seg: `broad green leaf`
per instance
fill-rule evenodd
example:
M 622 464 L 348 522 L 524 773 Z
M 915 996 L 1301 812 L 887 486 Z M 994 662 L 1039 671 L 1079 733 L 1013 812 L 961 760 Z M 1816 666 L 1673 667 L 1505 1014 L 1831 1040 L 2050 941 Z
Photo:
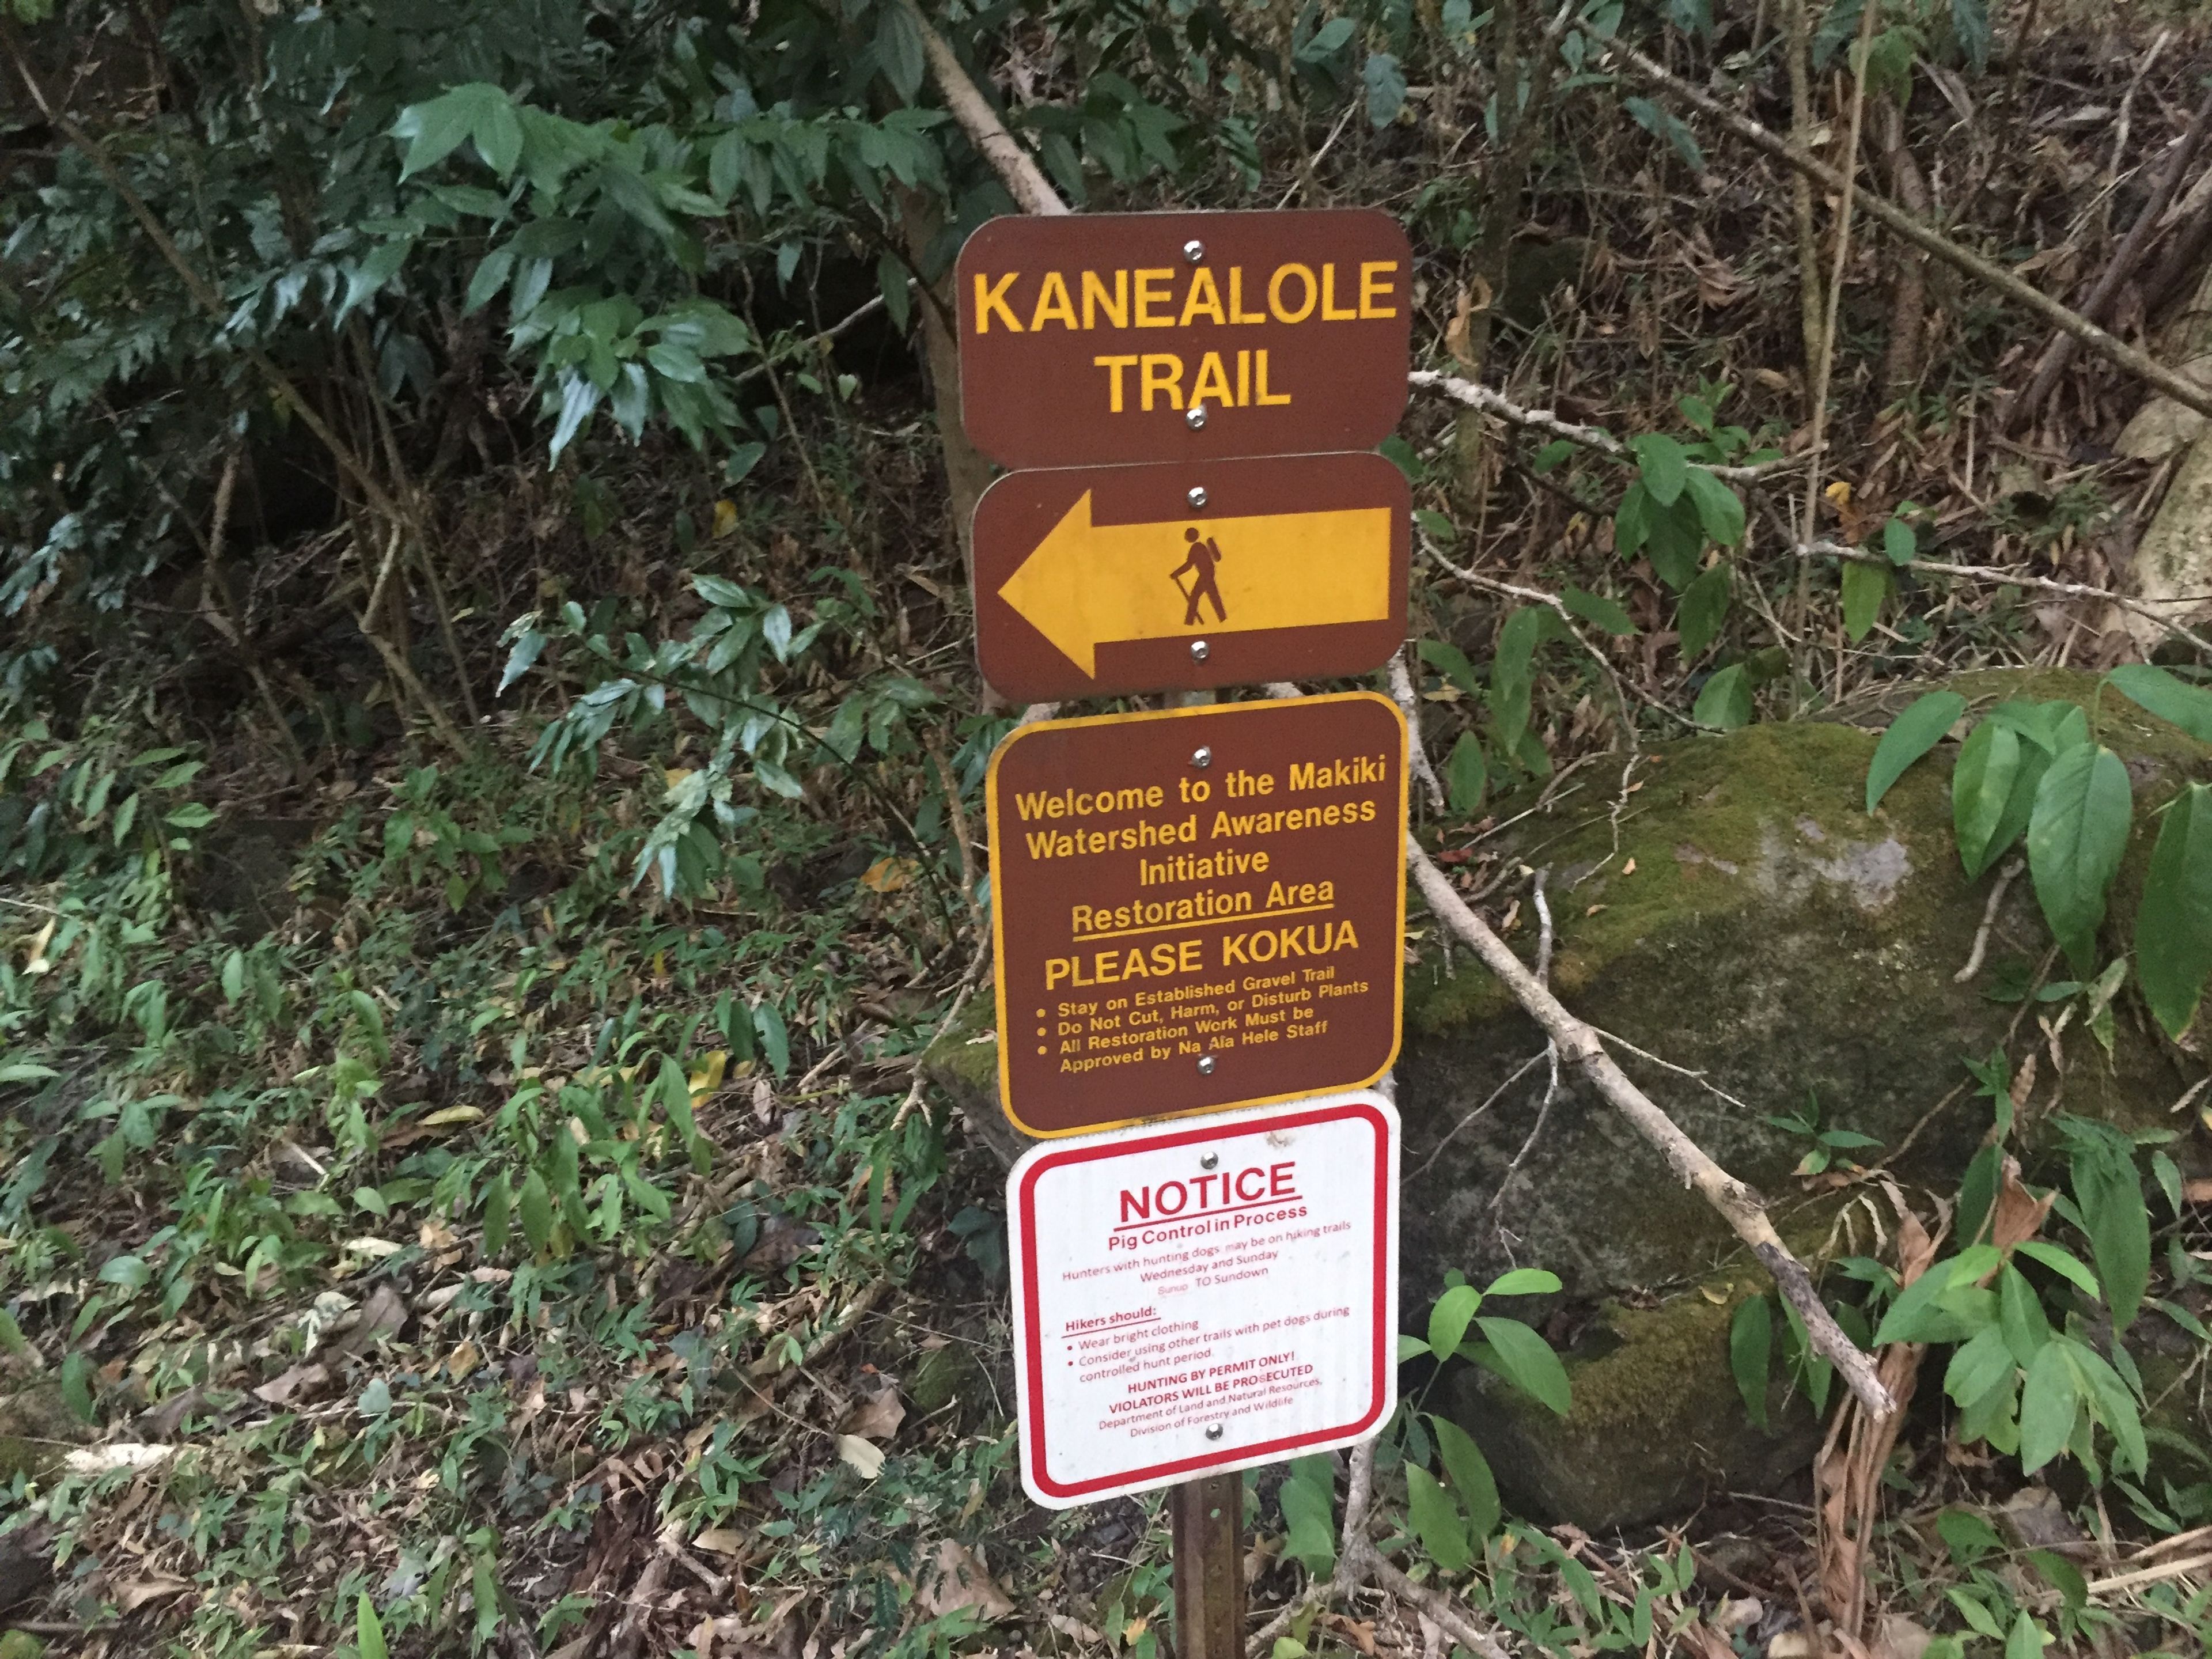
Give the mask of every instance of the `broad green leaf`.
M 98 1282 L 114 1285 L 129 1291 L 142 1289 L 151 1279 L 151 1269 L 142 1257 L 133 1253 L 112 1257 L 101 1266 L 97 1275 Z
M 915 15 L 901 3 L 881 6 L 875 42 L 877 59 L 902 103 L 912 105 L 921 87 L 926 70 L 925 44 Z
M 752 1013 L 753 1023 L 759 1038 L 760 1052 L 776 1077 L 780 1079 L 787 1075 L 790 1063 L 789 1040 L 782 1018 L 773 1004 L 763 1000 L 754 1007 Z
M 384 1630 L 368 1594 L 362 1592 L 357 1596 L 356 1643 L 361 1659 L 388 1659 L 388 1650 Z
M 2051 1345 L 2065 1348 L 2068 1359 L 2085 1385 L 2094 1413 L 2115 1441 L 2114 1468 L 2141 1472 L 2147 1467 L 2148 1449 L 2136 1395 L 2111 1363 L 2095 1349 L 2071 1338 L 2058 1338 Z M 2114 1351 L 2125 1358 L 2124 1346 Z
M 1455 1356 L 1482 1298 L 1472 1286 L 1462 1285 L 1446 1290 L 1431 1309 L 1427 1334 L 1428 1346 L 1440 1364 Z
M 2020 1611 L 2006 1639 L 2004 1659 L 2039 1659 L 2046 1638 L 2027 1610 Z
M 1482 1292 L 1485 1298 L 1501 1297 L 1557 1293 L 1563 1288 L 1560 1279 L 1550 1271 L 1539 1268 L 1522 1267 L 1510 1270 L 1498 1277 Z
M 1707 680 L 1693 707 L 1692 719 L 1697 724 L 1723 730 L 1734 730 L 1751 723 L 1753 714 L 1752 691 L 1745 665 L 1738 663 L 1717 671 Z
M 1480 1316 L 1476 1322 L 1491 1349 L 1491 1364 L 1499 1374 L 1562 1417 L 1567 1414 L 1571 1405 L 1571 1387 L 1565 1370 L 1556 1353 L 1540 1334 L 1521 1321 Z
M 1472 1539 L 1478 1544 L 1496 1530 L 1502 1511 L 1492 1474 L 1479 1447 L 1457 1423 L 1431 1413 L 1429 1419 L 1435 1436 L 1440 1462 L 1469 1518 Z
M 553 1212 L 551 1195 L 544 1175 L 533 1169 L 525 1180 L 517 1205 L 524 1234 L 533 1252 L 543 1254 L 547 1249 L 552 1235 Z
M 1985 1328 L 1954 1351 L 1945 1374 L 1944 1387 L 1948 1397 L 1961 1407 L 1968 1406 L 2010 1380 L 2017 1364 L 2001 1332 L 1993 1327 Z
M 2076 1566 L 2052 1550 L 2030 1551 L 2027 1559 L 2053 1589 L 2057 1589 L 2069 1608 L 2077 1610 L 2087 1603 L 2087 1582 Z
M 1671 589 L 1680 593 L 1697 577 L 1698 561 L 1707 540 L 1695 502 L 1686 495 L 1668 506 L 1652 505 L 1644 550 L 1654 573 Z
M 1431 1560 L 1442 1570 L 1452 1573 L 1464 1570 L 1473 1558 L 1466 1523 L 1451 1497 L 1427 1470 L 1410 1462 L 1406 1467 L 1408 1492 L 1408 1519 L 1413 1532 Z
M 94 1420 L 96 1413 L 91 1386 L 93 1367 L 90 1357 L 81 1350 L 68 1353 L 63 1362 L 58 1380 L 59 1390 L 64 1404 L 79 1421 L 88 1424 Z
M 2039 785 L 2027 830 L 2028 863 L 2037 896 L 2047 921 L 2079 971 L 2086 976 L 2097 931 L 2104 918 L 2107 890 L 2124 852 L 2132 812 L 2131 790 L 2125 767 L 2108 748 L 2083 744 L 2067 750 L 2054 760 Z
M 1908 564 L 1917 556 L 1917 537 L 1911 525 L 1901 520 L 1892 518 L 1884 527 L 1883 551 L 1893 565 L 1902 566 Z
M 1846 636 L 1855 643 L 1864 639 L 1879 617 L 1881 608 L 1891 591 L 1892 577 L 1887 567 L 1856 562 L 1845 562 L 1841 577 L 1843 617 Z
M 1865 809 L 1870 815 L 1886 793 L 1908 768 L 1935 748 L 1966 710 L 1966 699 L 1954 691 L 1924 693 L 1896 717 L 1882 737 L 1870 762 L 1865 791 Z
M 1732 566 L 1725 559 L 1698 576 L 1681 593 L 1676 613 L 1680 657 L 1686 666 L 1698 659 L 1719 634 L 1731 600 Z
M 393 123 L 392 136 L 409 140 L 400 176 L 403 180 L 436 164 L 469 137 L 489 100 L 505 101 L 505 94 L 497 87 L 483 83 L 471 83 L 453 88 L 433 100 L 404 107 Z
M 2013 728 L 1984 720 L 1969 735 L 1954 769 L 1952 790 L 1955 839 L 1963 865 L 1970 878 L 1978 878 L 2004 849 L 1994 842 L 2021 769 L 2021 742 Z
M 1626 611 L 1613 599 L 1570 585 L 1560 589 L 1561 603 L 1568 611 L 1613 636 L 1632 635 L 1638 631 Z
M 2133 1146 L 2126 1135 L 2102 1122 L 2062 1119 L 2073 1146 L 2069 1171 L 2075 1200 L 2091 1243 L 2097 1276 L 2106 1292 L 2106 1304 L 2117 1331 L 2124 1332 L 2135 1318 L 2148 1285 L 2151 1255 L 2149 1214 L 2133 1160 Z
M 489 1183 L 484 1195 L 483 1220 L 484 1249 L 488 1255 L 503 1255 L 509 1242 L 514 1196 L 509 1176 L 503 1170 Z
M 2212 742 L 2212 690 L 2186 682 L 2163 668 L 2149 665 L 2128 665 L 2111 670 L 2107 677 L 2112 684 L 2139 706 L 2203 741 Z
M 1450 807 L 1456 813 L 1469 815 L 1480 808 L 1487 778 L 1486 761 L 1480 741 L 1473 730 L 1461 733 L 1446 760 L 1443 780 Z
M 1731 1322 L 1729 1339 L 1730 1366 L 1740 1394 L 1754 1425 L 1763 1432 L 1770 1432 L 1767 1404 L 1772 1340 L 1772 1316 L 1765 1295 L 1749 1297 L 1739 1305 Z
M 2191 784 L 2167 806 L 2146 876 L 2135 927 L 2135 965 L 2151 1012 L 2169 1036 L 2179 1039 L 2194 1018 L 2212 968 L 2212 785 Z
M 508 97 L 502 91 L 497 97 L 486 98 L 471 126 L 471 135 L 479 155 L 503 182 L 511 176 L 520 156 L 524 138 L 521 125 Z
M 1653 501 L 1662 506 L 1670 506 L 1680 497 L 1687 483 L 1688 469 L 1687 455 L 1679 441 L 1662 434 L 1646 434 L 1632 440 L 1630 446 L 1638 460 L 1640 480 Z
M 1303 1564 L 1311 1579 L 1322 1580 L 1334 1570 L 1336 1554 L 1334 1521 L 1334 1462 L 1324 1455 L 1294 1460 L 1291 1474 L 1279 1489 L 1277 1500 L 1288 1529 L 1282 1553 Z
M 1419 651 L 1422 660 L 1469 696 L 1479 696 L 1482 690 L 1472 663 L 1458 647 L 1441 640 L 1424 639 L 1419 642 Z
M 2104 1301 L 2104 1289 L 2081 1258 L 2045 1239 L 2022 1239 L 2014 1248 L 2029 1261 L 2038 1261 L 2063 1279 L 2068 1279 L 2099 1301 Z
M 2033 1474 L 2063 1451 L 2070 1439 L 2081 1401 L 2080 1383 L 2063 1343 L 2054 1341 L 2045 1346 L 2029 1369 L 2023 1389 L 2021 1414 L 2021 1456 L 2024 1472 Z
M 221 985 L 227 1005 L 235 1005 L 243 996 L 245 989 L 245 958 L 242 951 L 234 948 L 226 957 L 221 973 Z
M 1741 499 L 1731 487 L 1704 467 L 1692 464 L 1686 471 L 1685 489 L 1708 540 L 1723 546 L 1734 547 L 1742 540 L 1746 527 L 1746 514 Z
M 1408 1360 L 1431 1352 L 1430 1346 L 1423 1339 L 1407 1334 L 1400 1334 L 1396 1340 L 1396 1360 L 1401 1364 Z
M 39 1062 L 18 1060 L 0 1064 L 0 1084 L 43 1081 L 59 1076 L 59 1071 Z
M 2051 1340 L 2052 1334 L 2048 1318 L 2032 1285 L 2016 1267 L 2008 1264 L 1999 1277 L 1999 1334 L 2014 1362 L 2024 1369 L 2030 1367 L 2043 1346 Z
M 1379 130 L 1393 124 L 1404 106 L 1407 90 L 1407 76 L 1395 56 L 1387 52 L 1370 52 L 1362 68 L 1367 114 L 1371 125 Z

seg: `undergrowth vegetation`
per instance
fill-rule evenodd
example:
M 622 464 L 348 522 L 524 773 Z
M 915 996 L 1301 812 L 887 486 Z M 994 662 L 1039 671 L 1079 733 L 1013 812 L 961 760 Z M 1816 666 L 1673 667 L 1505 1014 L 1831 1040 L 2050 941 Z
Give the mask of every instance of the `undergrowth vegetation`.
M 2202 640 L 2108 604 L 2174 469 L 2113 447 L 2137 390 L 2103 362 L 2076 364 L 2039 427 L 1999 428 L 2041 340 L 1994 299 L 1884 237 L 1819 240 L 1788 179 L 1617 71 L 1613 42 L 1661 52 L 1771 126 L 1791 124 L 1787 20 L 1764 7 L 1170 4 L 647 6 L 613 0 L 101 6 L 0 0 L 0 1589 L 57 1652 L 939 1659 L 992 1649 L 1161 1659 L 1173 1595 L 1157 1497 L 1048 1516 L 1020 1497 L 1006 1357 L 1001 1164 L 922 1073 L 926 1051 L 989 1037 L 983 772 L 1016 718 L 974 675 L 962 520 L 988 470 L 959 435 L 943 276 L 964 234 L 1013 202 L 936 90 L 941 45 L 1078 209 L 1381 204 L 1413 237 L 1419 391 L 1389 453 L 1417 503 L 1409 698 L 1441 778 L 1419 833 L 1516 945 L 1543 900 L 1539 872 L 1484 846 L 1595 757 L 1808 714 L 1881 727 L 1866 811 L 1913 766 L 1948 766 L 1958 855 L 1991 905 L 2024 873 L 2050 933 L 2041 960 L 1992 965 L 2012 1033 L 1949 1077 L 1990 1125 L 1958 1189 L 1902 1193 L 1844 1102 L 1756 1103 L 1806 1147 L 1797 1196 L 1839 1204 L 1821 1287 L 1850 1333 L 1922 1386 L 1907 1429 L 1858 1421 L 1786 1302 L 1738 1297 L 1726 1358 L 1760 1431 L 1811 1405 L 1864 1503 L 1842 1529 L 1897 1638 L 1886 1654 L 2196 1651 L 2212 1638 L 2201 1532 L 2212 1520 L 2203 1085 L 2154 1130 L 2036 1110 L 2030 1086 L 2071 1029 L 2109 1058 L 2120 1023 L 2199 1077 L 2212 942 L 2212 772 L 2153 802 L 2076 702 L 1969 702 L 1917 682 L 1992 664 L 2095 669 L 2093 695 L 2212 742 Z M 1510 1507 L 1448 1398 L 1474 1371 L 1564 1420 L 1582 1309 L 1540 1261 L 1478 1286 L 1452 1274 L 1402 1343 L 1407 1400 L 1366 1465 L 1311 1457 L 1250 1480 L 1249 1574 L 1265 1659 L 1471 1651 L 1425 1613 L 1443 1595 L 1516 1653 L 1783 1654 L 1846 1618 L 1833 1490 L 1717 1495 L 1697 1517 L 1601 1538 Z M 1876 185 L 2058 294 L 2094 278 L 2188 121 L 2206 60 L 2197 19 L 2156 49 L 2076 16 L 1851 1 L 1807 9 L 1801 134 L 1833 158 L 1863 125 Z M 2195 278 L 2203 245 L 2131 290 L 2134 334 L 2165 322 Z M 1366 1601 L 1328 1595 L 1349 1540 L 1399 1575 Z

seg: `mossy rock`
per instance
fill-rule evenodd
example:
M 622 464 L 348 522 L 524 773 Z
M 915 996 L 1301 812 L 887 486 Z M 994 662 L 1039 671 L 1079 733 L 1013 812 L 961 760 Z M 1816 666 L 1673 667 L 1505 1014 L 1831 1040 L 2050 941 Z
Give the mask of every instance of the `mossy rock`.
M 35 1481 L 44 1481 L 59 1468 L 67 1452 L 89 1437 L 87 1428 L 65 1405 L 58 1383 L 42 1381 L 0 1396 L 0 1486 L 5 1486 L 20 1474 Z
M 1767 1121 L 1819 1104 L 1821 1122 L 1877 1141 L 1856 1157 L 1948 1194 L 1990 1121 L 1960 1061 L 1999 1047 L 2020 1008 L 1989 1000 L 1992 968 L 1960 984 L 1994 878 L 1966 879 L 1954 849 L 1948 788 L 1953 744 L 1905 772 L 1871 817 L 1863 810 L 1864 779 L 1878 733 L 1837 722 L 1767 725 L 1665 746 L 1637 764 L 1613 838 L 1621 763 L 1600 763 L 1587 786 L 1509 831 L 1500 850 L 1551 872 L 1555 990 L 1583 1018 L 1699 1079 L 1621 1053 L 1638 1084 L 1725 1167 L 1775 1199 L 1784 1230 L 1825 1232 L 1791 1176 L 1809 1143 Z M 1504 988 L 1461 951 L 1449 969 L 1433 925 L 1408 975 L 1398 1102 L 1405 1121 L 1405 1302 L 1434 1295 L 1453 1266 L 1477 1279 L 1516 1261 L 1548 1266 L 1583 1299 L 1681 1285 L 1731 1252 L 1734 1238 L 1700 1200 L 1668 1180 L 1660 1158 L 1580 1079 L 1564 1074 L 1543 1132 L 1494 1209 L 1498 1183 L 1535 1125 L 1543 1067 L 1480 1109 L 1545 1043 Z M 2118 1006 L 2116 1051 L 2109 1062 L 2087 1035 L 2069 1033 L 2063 1077 L 2045 1060 L 2022 1121 L 2032 1146 L 2058 1110 L 2160 1127 L 2188 1080 L 2130 993 Z M 2212 778 L 2212 750 L 2106 692 L 2099 734 L 2130 766 L 2139 824 L 2112 914 L 2131 918 L 2150 840 L 2140 826 L 2187 781 Z M 2071 674 L 1986 673 L 1954 681 L 1976 712 L 2010 696 L 2095 698 L 2095 679 Z M 1987 961 L 2041 957 L 2050 937 L 2025 878 L 2013 884 L 1993 925 Z
M 1978 975 L 1960 983 L 1995 878 L 1966 878 L 1951 830 L 1952 742 L 1907 771 L 1869 817 L 1863 781 L 1881 727 L 1926 686 L 1907 686 L 1839 717 L 1761 726 L 1592 763 L 1549 804 L 1483 844 L 1547 872 L 1557 933 L 1552 984 L 1576 1013 L 1623 1041 L 1618 1056 L 1646 1091 L 1729 1170 L 1767 1193 L 1784 1234 L 1811 1256 L 1851 1224 L 1840 1194 L 1810 1192 L 1793 1175 L 1809 1142 L 1768 1120 L 1818 1105 L 1822 1123 L 1878 1142 L 1851 1155 L 1948 1196 L 1990 1122 L 1960 1060 L 1998 1048 L 2022 1010 L 1988 997 L 1999 963 L 2040 959 L 2051 939 L 2025 877 L 2008 889 Z M 1453 1267 L 1479 1284 L 1510 1265 L 1541 1265 L 1561 1275 L 1564 1301 L 1607 1309 L 1596 1351 L 1577 1350 L 1575 1414 L 1553 1424 L 1455 1381 L 1471 1430 L 1491 1448 L 1505 1483 L 1523 1505 L 1595 1529 L 1668 1512 L 1717 1481 L 1752 1488 L 1804 1462 L 1797 1441 L 1764 1437 L 1749 1425 L 1726 1364 L 1725 1317 L 1695 1287 L 1745 1272 L 1735 1237 L 1597 1093 L 1568 1072 L 1532 1145 L 1547 1067 L 1507 1081 L 1545 1047 L 1536 1028 L 1496 980 L 1419 916 L 1395 1097 L 1404 1121 L 1401 1302 L 1410 1329 Z M 2149 849 L 2148 816 L 2190 781 L 2212 781 L 2212 750 L 2078 673 L 1988 672 L 1950 681 L 1976 714 L 2010 697 L 2076 700 L 2131 773 L 2137 826 L 2112 905 L 2106 945 L 2122 950 Z M 2117 1043 L 2109 1060 L 2085 1031 L 2066 1033 L 2063 1073 L 2045 1056 L 2021 1125 L 2032 1158 L 2059 1111 L 2160 1127 L 2190 1079 L 2130 988 L 2116 1006 Z M 975 1007 L 925 1058 L 925 1067 L 1006 1158 L 1022 1146 L 998 1108 L 990 1011 Z M 2201 1141 L 2172 1148 L 2189 1173 L 2212 1172 Z M 1527 955 L 1534 919 L 1525 901 L 1513 942 Z M 1528 1151 L 1501 1200 L 1498 1186 L 1525 1144 Z
M 1765 1429 L 1750 1421 L 1729 1366 L 1729 1328 L 1737 1306 L 1768 1288 L 1763 1274 L 1752 1273 L 1708 1281 L 1654 1308 L 1635 1309 L 1608 1302 L 1577 1340 L 1567 1357 L 1573 1405 L 1565 1419 L 1474 1367 L 1454 1365 L 1442 1390 L 1447 1412 L 1470 1431 L 1490 1461 L 1502 1495 L 1514 1511 L 1547 1523 L 1567 1522 L 1589 1528 L 1629 1527 L 1690 1510 L 1715 1491 L 1772 1489 L 1808 1467 L 1823 1429 L 1803 1396 L 1785 1388 L 1777 1367 L 1769 1388 Z

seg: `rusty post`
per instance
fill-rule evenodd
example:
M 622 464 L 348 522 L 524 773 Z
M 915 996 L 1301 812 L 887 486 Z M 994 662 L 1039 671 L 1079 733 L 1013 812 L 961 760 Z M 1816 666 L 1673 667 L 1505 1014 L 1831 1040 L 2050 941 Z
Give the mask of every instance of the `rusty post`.
M 1242 1659 L 1245 1604 L 1242 1550 L 1243 1480 L 1235 1472 L 1189 1480 L 1169 1488 L 1177 1659 Z

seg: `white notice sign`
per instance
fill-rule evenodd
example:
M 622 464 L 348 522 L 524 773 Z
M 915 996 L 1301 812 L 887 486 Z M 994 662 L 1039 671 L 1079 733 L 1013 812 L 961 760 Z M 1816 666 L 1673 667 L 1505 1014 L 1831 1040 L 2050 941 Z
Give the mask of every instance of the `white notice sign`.
M 1023 1479 L 1036 1502 L 1054 1509 L 1358 1442 L 1379 1431 L 1395 1405 L 1398 1118 L 1381 1096 L 1364 1092 L 1321 1097 L 1160 1128 L 1127 1129 L 1037 1146 L 1013 1167 L 1007 1188 Z

